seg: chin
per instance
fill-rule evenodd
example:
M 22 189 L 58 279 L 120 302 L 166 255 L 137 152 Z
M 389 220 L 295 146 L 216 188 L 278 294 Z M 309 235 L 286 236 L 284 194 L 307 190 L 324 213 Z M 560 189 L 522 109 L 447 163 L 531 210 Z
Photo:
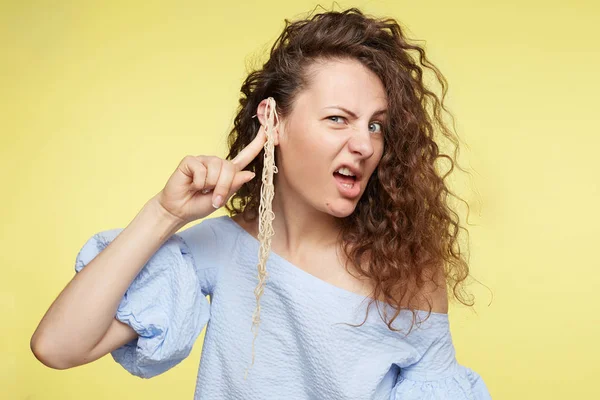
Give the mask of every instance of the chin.
M 355 203 L 349 200 L 339 200 L 332 202 L 326 202 L 326 212 L 329 214 L 338 218 L 345 218 L 351 215 L 354 211 L 356 207 Z

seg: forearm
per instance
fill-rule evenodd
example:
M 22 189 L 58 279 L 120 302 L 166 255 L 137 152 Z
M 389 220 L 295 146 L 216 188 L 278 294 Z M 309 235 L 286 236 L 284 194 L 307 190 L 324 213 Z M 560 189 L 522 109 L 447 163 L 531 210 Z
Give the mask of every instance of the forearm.
M 31 346 L 35 353 L 51 359 L 54 363 L 68 365 L 71 360 L 77 360 L 84 354 L 88 354 L 101 340 L 111 324 L 116 314 L 117 308 L 124 294 L 140 271 L 152 256 L 183 224 L 167 214 L 157 203 L 153 197 L 118 236 L 69 282 L 52 304 L 44 316 L 31 339 Z

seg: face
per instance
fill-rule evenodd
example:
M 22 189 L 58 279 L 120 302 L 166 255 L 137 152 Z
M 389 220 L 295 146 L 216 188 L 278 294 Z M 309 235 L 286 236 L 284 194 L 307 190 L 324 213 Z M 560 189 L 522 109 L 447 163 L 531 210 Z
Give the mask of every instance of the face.
M 275 131 L 275 141 L 279 171 L 275 176 L 276 193 L 286 196 L 290 195 L 320 211 L 341 218 L 346 217 L 353 212 L 358 201 L 364 192 L 367 182 L 381 159 L 384 145 L 382 129 L 387 101 L 384 87 L 377 76 L 356 60 L 321 62 L 310 67 L 312 74 L 310 87 L 298 94 L 291 113 L 286 120 L 280 119 Z M 345 164 L 357 178 L 347 178 L 335 172 Z

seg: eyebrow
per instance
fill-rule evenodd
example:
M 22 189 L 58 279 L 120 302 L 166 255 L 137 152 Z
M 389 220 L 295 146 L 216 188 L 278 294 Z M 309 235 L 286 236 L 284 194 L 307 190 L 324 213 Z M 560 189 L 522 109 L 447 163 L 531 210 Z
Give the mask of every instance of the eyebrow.
M 357 119 L 358 117 L 355 113 L 343 107 L 338 105 L 333 105 L 335 106 L 329 106 L 324 108 L 324 109 L 328 109 L 333 108 L 339 109 L 345 112 L 354 118 Z M 373 115 L 375 115 L 374 116 L 383 114 L 387 114 L 387 109 L 384 109 L 376 111 Z

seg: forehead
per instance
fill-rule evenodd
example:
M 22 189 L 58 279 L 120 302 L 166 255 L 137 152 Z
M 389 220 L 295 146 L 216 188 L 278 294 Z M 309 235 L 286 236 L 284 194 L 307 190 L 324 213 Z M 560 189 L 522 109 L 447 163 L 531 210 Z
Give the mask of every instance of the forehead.
M 322 60 L 311 64 L 307 69 L 307 74 L 309 81 L 309 86 L 305 92 L 306 100 L 320 107 L 337 104 L 352 108 L 358 112 L 367 112 L 371 110 L 377 110 L 385 107 L 387 103 L 387 98 L 383 84 L 377 75 L 362 64 L 356 60 Z

